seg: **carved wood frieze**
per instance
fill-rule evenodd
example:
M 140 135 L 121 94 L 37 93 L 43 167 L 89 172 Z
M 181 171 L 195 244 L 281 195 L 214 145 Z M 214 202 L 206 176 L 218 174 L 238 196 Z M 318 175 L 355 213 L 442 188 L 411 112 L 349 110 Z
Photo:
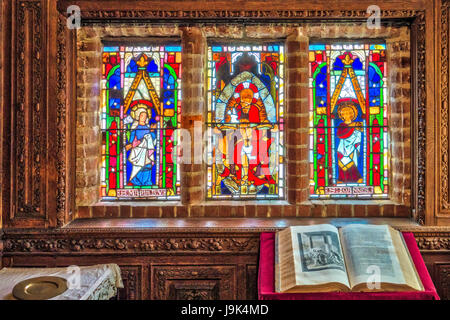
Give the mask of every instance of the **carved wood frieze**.
M 45 215 L 45 209 L 42 197 L 45 193 L 42 187 L 41 170 L 44 162 L 46 142 L 43 132 L 44 128 L 45 105 L 45 81 L 44 77 L 45 55 L 45 38 L 43 32 L 43 10 L 41 1 L 28 1 L 17 1 L 15 23 L 16 27 L 15 40 L 15 55 L 16 72 L 15 85 L 16 91 L 13 115 L 14 120 L 13 135 L 15 140 L 14 157 L 13 165 L 15 174 L 15 185 L 16 209 L 12 214 L 19 217 L 33 217 Z
M 94 238 L 87 236 L 86 238 L 42 239 L 32 239 L 22 238 L 5 240 L 5 252 L 97 252 L 101 253 L 106 252 L 144 252 L 155 253 L 162 252 L 167 253 L 174 252 L 192 252 L 199 253 L 203 252 L 214 253 L 236 253 L 240 252 L 251 253 L 257 253 L 259 245 L 259 238 L 226 238 L 206 237 L 198 238 L 194 237 L 190 238 L 156 238 L 152 239 L 114 238 Z
M 155 9 L 143 10 L 111 9 L 91 9 L 81 5 L 81 17 L 84 19 L 100 20 L 111 19 L 154 19 L 158 20 L 162 19 L 169 20 L 194 20 L 209 19 L 213 20 L 248 19 L 264 20 L 271 19 L 281 20 L 298 19 L 339 19 L 354 18 L 367 19 L 369 16 L 366 9 L 362 10 L 153 10 Z M 381 17 L 387 18 L 408 17 L 416 16 L 417 10 L 381 10 Z M 59 10 L 65 10 L 66 5 L 61 5 Z
M 446 237 L 445 235 L 433 234 L 435 235 L 425 236 L 416 236 L 416 240 L 419 248 L 420 250 L 435 251 L 450 251 L 450 234 L 446 234 Z
M 61 238 L 55 238 L 51 236 L 43 236 L 39 238 L 25 236 L 27 235 L 10 237 L 5 234 L 4 247 L 4 252 L 33 252 L 37 253 L 42 252 L 52 252 L 57 253 L 72 252 L 89 253 L 96 252 L 100 253 L 107 252 L 126 253 L 130 252 L 153 253 L 187 252 L 200 253 L 257 253 L 259 248 L 259 239 L 257 236 L 253 237 L 238 237 L 234 236 L 226 237 L 213 235 L 204 237 L 176 237 L 175 235 L 171 237 L 127 237 L 123 235 L 116 237 L 101 237 L 94 234 L 74 237 L 68 234 Z M 443 251 L 450 251 L 450 232 L 422 232 L 414 232 L 418 246 L 420 250 Z

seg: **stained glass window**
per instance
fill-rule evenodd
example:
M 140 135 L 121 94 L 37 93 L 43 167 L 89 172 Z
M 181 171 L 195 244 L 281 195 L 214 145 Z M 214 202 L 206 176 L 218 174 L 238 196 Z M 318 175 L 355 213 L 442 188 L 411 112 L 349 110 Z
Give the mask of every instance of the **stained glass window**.
M 386 47 L 384 43 L 355 43 L 351 44 L 311 44 L 309 48 L 310 96 L 310 197 L 315 198 L 386 198 L 388 194 L 389 173 L 387 84 Z
M 211 139 L 208 147 L 207 198 L 212 199 L 277 199 L 284 198 L 285 177 L 284 172 L 283 124 L 284 104 L 284 48 L 281 44 L 267 43 L 255 45 L 224 45 L 212 44 L 208 46 L 208 61 L 207 124 Z
M 155 199 L 160 200 L 179 199 L 180 185 L 179 167 L 176 162 L 176 153 L 177 137 L 173 133 L 179 126 L 180 121 L 181 101 L 180 81 L 181 77 L 181 45 L 167 46 L 129 46 L 125 45 L 113 46 L 104 46 L 103 51 L 101 94 L 102 161 L 101 180 L 101 200 Z

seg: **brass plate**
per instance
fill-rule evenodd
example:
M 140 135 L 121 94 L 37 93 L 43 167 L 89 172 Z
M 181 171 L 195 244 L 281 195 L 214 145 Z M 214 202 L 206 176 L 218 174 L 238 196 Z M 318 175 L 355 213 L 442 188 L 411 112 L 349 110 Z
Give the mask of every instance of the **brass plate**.
M 52 298 L 61 294 L 65 292 L 68 288 L 66 279 L 59 277 L 48 276 L 46 277 L 41 277 L 31 278 L 23 281 L 17 284 L 13 289 L 13 296 L 21 300 L 44 300 Z

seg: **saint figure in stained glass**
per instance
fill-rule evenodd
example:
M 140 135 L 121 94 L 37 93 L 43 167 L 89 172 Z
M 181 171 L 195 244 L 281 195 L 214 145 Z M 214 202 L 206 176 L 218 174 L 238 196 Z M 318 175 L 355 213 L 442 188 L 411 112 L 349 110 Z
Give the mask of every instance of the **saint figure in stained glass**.
M 213 199 L 228 198 L 279 198 L 283 196 L 284 176 L 280 169 L 283 170 L 282 129 L 282 121 L 284 101 L 283 88 L 283 50 L 280 45 L 274 46 L 257 46 L 251 47 L 213 46 L 209 48 L 209 66 L 208 123 L 213 132 L 212 147 L 208 148 L 210 161 L 208 171 L 208 197 Z
M 311 198 L 387 198 L 389 189 L 388 178 L 389 163 L 388 140 L 388 116 L 386 66 L 386 44 L 362 44 L 311 44 L 309 53 L 310 87 L 310 194 Z
M 362 183 L 362 176 L 358 168 L 358 159 L 361 151 L 362 131 L 362 122 L 354 122 L 358 114 L 357 108 L 353 102 L 350 101 L 341 103 L 338 107 L 338 113 L 339 117 L 342 121 L 337 128 L 337 136 L 339 139 L 339 145 L 337 151 L 338 164 L 339 168 L 338 180 L 338 184 L 343 183 Z
M 155 157 L 154 158 L 155 150 L 156 136 L 155 132 L 156 126 L 156 119 L 153 117 L 149 119 L 149 113 L 148 106 L 142 103 L 136 105 L 131 112 L 131 117 L 133 120 L 131 128 L 131 134 L 125 149 L 130 151 L 128 159 L 132 166 L 132 170 L 129 177 L 129 181 L 134 185 L 139 186 L 150 186 L 155 184 L 155 177 L 154 173 Z

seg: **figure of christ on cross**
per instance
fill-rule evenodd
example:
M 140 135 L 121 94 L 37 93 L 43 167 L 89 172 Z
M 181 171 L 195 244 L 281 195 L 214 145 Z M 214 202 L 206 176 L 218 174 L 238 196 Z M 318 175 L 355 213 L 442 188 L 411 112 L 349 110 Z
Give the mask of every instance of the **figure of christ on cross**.
M 276 125 L 271 124 L 268 120 L 264 104 L 261 100 L 257 98 L 257 90 L 255 86 L 248 83 L 246 86 L 242 85 L 237 86 L 235 94 L 229 101 L 225 113 L 225 123 L 238 125 L 238 138 L 236 142 L 228 141 L 230 146 L 235 146 L 231 149 L 233 152 L 232 157 L 225 152 L 223 155 L 224 166 L 217 166 L 224 184 L 234 193 L 249 194 L 255 194 L 265 187 L 269 188 L 270 185 L 276 184 L 270 169 L 270 149 L 273 139 L 268 137 L 269 130 L 277 130 Z

